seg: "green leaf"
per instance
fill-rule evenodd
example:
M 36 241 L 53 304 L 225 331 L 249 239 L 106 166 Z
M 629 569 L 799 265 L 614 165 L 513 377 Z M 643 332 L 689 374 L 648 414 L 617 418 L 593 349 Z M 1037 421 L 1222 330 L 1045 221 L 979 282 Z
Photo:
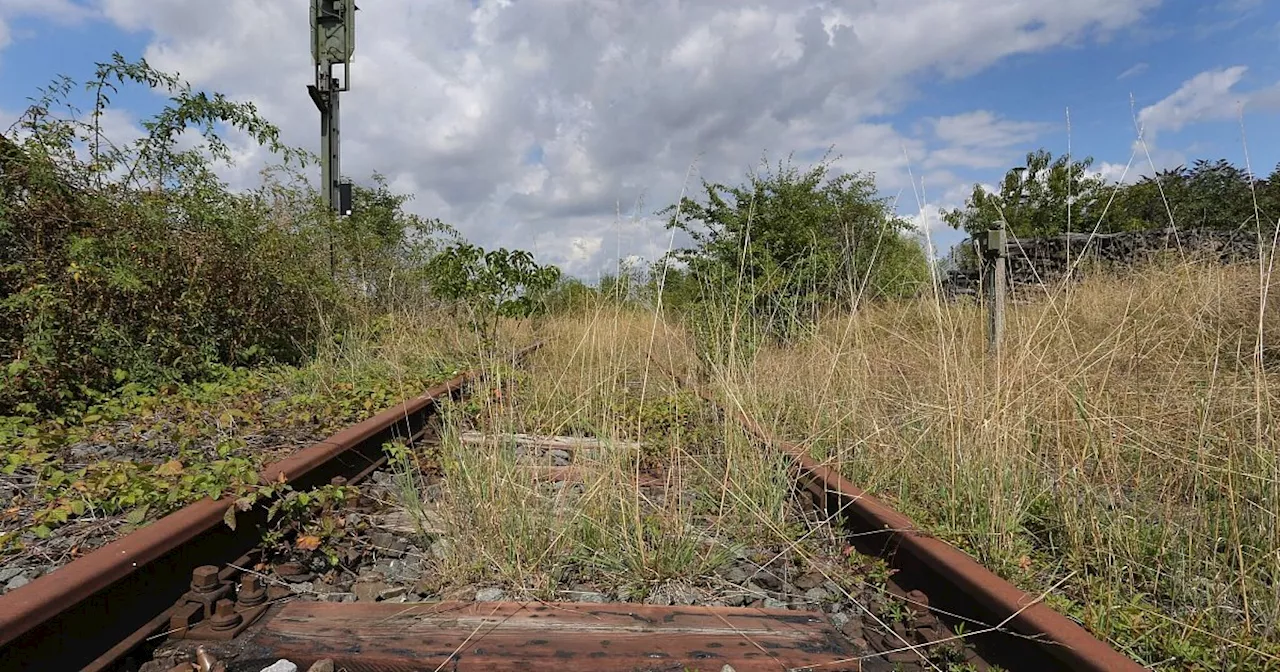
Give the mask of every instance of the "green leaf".
M 226 511 L 223 517 L 223 521 L 233 532 L 236 528 L 236 506 L 230 506 Z
M 149 508 L 149 504 L 145 504 L 130 511 L 125 517 L 126 522 L 133 525 L 138 525 L 142 523 L 145 518 Z
M 32 528 L 32 531 L 38 538 L 43 539 L 48 538 L 51 534 L 50 528 L 42 524 L 43 525 L 38 525 Z

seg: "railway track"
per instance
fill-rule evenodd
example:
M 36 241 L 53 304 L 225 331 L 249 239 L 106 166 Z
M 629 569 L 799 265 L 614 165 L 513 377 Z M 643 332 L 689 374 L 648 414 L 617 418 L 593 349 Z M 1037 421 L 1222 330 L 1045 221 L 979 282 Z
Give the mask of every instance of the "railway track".
M 735 606 L 618 602 L 593 593 L 576 602 L 510 601 L 497 596 L 415 601 L 395 586 L 362 584 L 369 600 L 297 599 L 301 584 L 316 593 L 303 568 L 276 566 L 272 574 L 263 573 L 259 548 L 269 529 L 264 505 L 233 513 L 234 528 L 224 522 L 235 502 L 228 498 L 194 503 L 0 598 L 0 670 L 214 670 L 258 672 L 284 658 L 302 668 L 325 659 L 346 670 L 617 670 L 705 671 L 949 669 L 930 659 L 936 646 L 959 645 L 964 670 L 1140 670 L 1140 666 L 1090 635 L 1084 628 L 989 572 L 960 551 L 915 529 L 911 522 L 814 460 L 801 448 L 774 437 L 743 413 L 718 407 L 715 397 L 699 390 L 705 401 L 739 423 L 762 444 L 789 457 L 794 471 L 794 494 L 819 517 L 836 522 L 857 552 L 882 559 L 896 570 L 884 597 L 907 607 L 903 621 L 888 625 L 867 611 L 866 617 L 884 627 L 883 635 L 850 636 L 850 614 L 766 598 Z M 400 439 L 411 449 L 430 441 L 440 401 L 461 396 L 482 374 L 463 374 L 265 469 L 264 482 L 283 482 L 298 490 L 334 483 L 376 482 L 386 464 L 385 442 Z M 811 585 L 826 596 L 839 588 L 819 578 L 788 580 L 786 590 Z M 573 466 L 547 469 L 548 480 L 573 480 Z M 647 487 L 661 488 L 662 477 L 649 477 Z

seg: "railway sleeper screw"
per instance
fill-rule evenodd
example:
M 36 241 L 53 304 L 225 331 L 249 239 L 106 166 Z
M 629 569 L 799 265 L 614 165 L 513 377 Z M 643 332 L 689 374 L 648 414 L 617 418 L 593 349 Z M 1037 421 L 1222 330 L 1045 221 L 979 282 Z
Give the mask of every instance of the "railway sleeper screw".
M 222 581 L 216 567 L 210 566 L 201 566 L 193 570 L 193 577 L 189 591 L 184 596 L 184 600 L 197 603 L 203 606 L 205 618 L 212 617 L 217 601 L 229 596 L 234 588 L 232 584 Z
M 208 593 L 217 590 L 220 584 L 219 571 L 216 566 L 208 565 L 204 565 L 195 568 L 192 572 L 192 580 L 190 586 L 191 590 L 196 593 Z
M 242 619 L 241 615 L 235 611 L 235 607 L 234 603 L 227 599 L 223 599 L 216 602 L 215 611 L 210 621 L 211 628 L 216 631 L 234 630 L 240 623 Z
M 256 575 L 246 574 L 241 577 L 240 589 L 237 594 L 236 602 L 238 607 L 250 607 L 262 604 L 267 600 L 267 592 L 260 579 Z

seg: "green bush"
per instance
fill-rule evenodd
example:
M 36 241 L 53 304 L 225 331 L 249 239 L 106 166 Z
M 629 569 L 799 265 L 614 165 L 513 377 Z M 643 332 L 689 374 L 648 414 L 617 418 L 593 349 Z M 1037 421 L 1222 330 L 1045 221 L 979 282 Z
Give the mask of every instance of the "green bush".
M 907 235 L 913 226 L 895 214 L 889 201 L 877 196 L 873 177 L 859 173 L 835 174 L 826 160 L 802 172 L 788 163 L 750 175 L 746 184 L 734 187 L 704 182 L 705 203 L 688 197 L 661 212 L 670 216 L 666 227 L 682 229 L 692 238 L 693 246 L 672 252 L 674 267 L 663 272 L 664 299 L 691 319 L 696 332 L 703 333 L 708 356 L 716 360 L 732 352 L 747 356 L 761 339 L 791 339 L 806 333 L 824 310 L 854 307 L 859 301 L 915 294 L 930 275 L 922 247 Z
M 238 364 L 297 360 L 316 341 L 324 315 L 332 318 L 337 307 L 337 289 L 318 268 L 323 237 L 305 209 L 286 218 L 271 209 L 282 201 L 278 183 L 247 194 L 235 194 L 215 175 L 213 162 L 230 157 L 218 128 L 238 129 L 282 157 L 285 168 L 302 162 L 303 155 L 278 143 L 278 130 L 259 116 L 252 105 L 193 91 L 173 77 L 153 70 L 146 62 L 127 63 L 118 54 L 111 63 L 102 64 L 87 89 L 94 104 L 91 114 L 79 115 L 70 102 L 73 83 L 64 78 L 47 89 L 0 141 L 0 415 L 54 410 L 128 381 L 157 382 L 194 377 L 215 363 Z M 143 123 L 147 134 L 131 144 L 115 146 L 102 133 L 101 122 L 119 83 L 140 84 L 169 92 L 169 102 L 159 114 Z M 177 138 L 187 129 L 199 131 L 203 145 L 181 150 Z

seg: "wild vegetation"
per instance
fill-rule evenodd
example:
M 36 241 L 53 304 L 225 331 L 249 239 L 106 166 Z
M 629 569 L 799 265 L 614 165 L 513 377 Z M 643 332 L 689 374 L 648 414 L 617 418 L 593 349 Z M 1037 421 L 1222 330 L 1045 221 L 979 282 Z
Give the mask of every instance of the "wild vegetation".
M 1017 236 L 1170 226 L 1245 227 L 1266 243 L 1260 262 L 1225 266 L 1171 263 L 1075 278 L 1009 310 L 1003 358 L 986 355 L 980 305 L 939 300 L 924 250 L 865 174 L 836 175 L 830 163 L 764 165 L 736 186 L 712 183 L 660 212 L 692 242 L 647 266 L 620 266 L 619 273 L 590 286 L 519 250 L 484 250 L 443 222 L 414 215 L 378 175 L 356 189 L 354 217 L 332 218 L 303 178 L 310 157 L 278 143 L 278 132 L 249 105 L 191 90 L 167 74 L 116 57 L 85 87 L 93 110 L 78 116 L 69 80 L 51 86 L 0 141 L 0 490 L 13 504 L 0 514 L 0 554 L 7 556 L 88 520 L 128 527 L 198 497 L 252 490 L 255 472 L 267 458 L 378 410 L 468 365 L 489 366 L 497 391 L 451 408 L 437 454 L 397 455 L 403 506 L 419 515 L 439 510 L 456 546 L 436 552 L 441 583 L 489 582 L 545 596 L 572 582 L 648 594 L 716 572 L 737 554 L 783 550 L 816 567 L 827 558 L 825 521 L 802 521 L 788 505 L 783 466 L 654 368 L 659 360 L 798 443 L 1000 574 L 1073 616 L 1121 650 L 1149 666 L 1206 670 L 1279 668 L 1280 455 L 1280 297 L 1272 266 L 1280 197 L 1280 170 L 1261 180 L 1223 161 L 1203 161 L 1119 186 L 1089 174 L 1090 163 L 1034 152 L 992 194 L 980 189 L 946 221 L 971 235 L 1002 219 Z M 584 463 L 578 486 L 550 492 L 513 453 L 461 441 L 469 429 L 598 437 L 606 446 Z M 156 88 L 171 97 L 137 142 L 116 146 L 100 134 L 111 96 L 124 84 Z M 280 156 L 255 187 L 234 189 L 218 173 L 232 127 Z M 497 352 L 538 336 L 552 345 L 525 369 L 499 366 Z M 652 479 L 683 484 L 677 497 L 656 496 Z M 880 570 L 857 568 L 855 580 L 875 584 Z
M 1075 160 L 1041 149 L 1027 154 L 1023 165 L 1009 169 L 995 194 L 976 184 L 964 207 L 942 213 L 947 224 L 974 237 L 1000 221 L 1017 239 L 1069 233 L 1110 233 L 1168 227 L 1180 228 L 1240 229 L 1256 231 L 1268 239 L 1276 221 L 1280 220 L 1280 164 L 1264 179 L 1223 159 L 1194 161 L 1192 165 L 1164 169 L 1118 184 L 1092 172 L 1092 157 Z M 973 264 L 974 258 L 959 254 L 955 262 Z

